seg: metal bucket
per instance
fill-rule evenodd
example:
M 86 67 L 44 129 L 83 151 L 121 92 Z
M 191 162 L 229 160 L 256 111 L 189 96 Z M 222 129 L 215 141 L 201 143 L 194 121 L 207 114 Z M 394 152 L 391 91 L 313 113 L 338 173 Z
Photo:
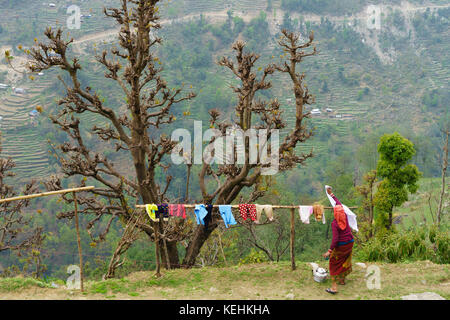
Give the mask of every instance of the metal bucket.
M 312 271 L 313 273 L 314 282 L 315 281 L 320 283 L 327 279 L 328 275 L 328 273 L 325 269 L 321 268 L 317 268 L 317 269 Z

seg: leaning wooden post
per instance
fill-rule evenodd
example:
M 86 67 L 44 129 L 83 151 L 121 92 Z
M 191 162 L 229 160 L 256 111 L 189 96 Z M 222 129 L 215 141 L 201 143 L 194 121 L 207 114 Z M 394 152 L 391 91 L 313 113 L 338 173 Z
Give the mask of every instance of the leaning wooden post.
M 158 278 L 161 277 L 160 268 L 160 257 L 159 238 L 159 219 L 158 222 L 153 224 L 155 237 L 155 245 L 156 263 L 156 272 L 155 276 Z
M 220 232 L 220 228 L 218 231 L 219 243 L 222 254 L 224 259 L 225 265 L 227 265 L 227 262 L 226 257 L 224 253 L 223 247 L 222 240 Z
M 167 269 L 171 269 L 170 261 L 168 253 L 167 245 L 165 236 L 162 237 L 164 247 L 164 251 L 167 265 Z M 164 229 L 164 224 L 162 224 L 162 228 Z
M 290 233 L 290 245 L 291 265 L 291 269 L 294 270 L 296 269 L 295 260 L 294 246 L 295 236 L 295 218 L 294 220 L 295 214 L 295 208 L 291 208 L 290 221 L 291 232 Z
M 78 251 L 79 255 L 80 271 L 80 280 L 81 292 L 85 291 L 84 290 L 84 286 L 83 277 L 84 277 L 83 270 L 83 259 L 82 254 L 81 241 L 79 229 L 79 221 L 78 216 L 77 201 L 76 192 L 73 192 L 73 196 L 75 212 L 75 222 L 77 237 Z

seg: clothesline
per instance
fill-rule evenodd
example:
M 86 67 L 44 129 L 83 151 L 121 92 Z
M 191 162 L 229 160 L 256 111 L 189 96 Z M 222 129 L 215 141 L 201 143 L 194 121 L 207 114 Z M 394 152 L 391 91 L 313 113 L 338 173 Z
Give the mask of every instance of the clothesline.
M 327 207 L 320 205 L 323 209 L 319 209 L 316 215 L 316 205 L 270 205 L 248 204 L 220 205 L 206 205 L 208 209 L 205 208 L 205 204 L 168 204 L 166 203 L 158 205 L 152 204 L 139 204 L 134 207 L 146 209 L 149 216 L 153 221 L 158 222 L 162 220 L 168 221 L 170 209 L 170 215 L 176 216 L 180 216 L 180 210 L 184 219 L 186 209 L 191 208 L 195 209 L 197 224 L 203 224 L 207 229 L 211 219 L 212 208 L 219 208 L 224 223 L 227 228 L 238 223 L 234 218 L 231 212 L 231 208 L 238 208 L 240 212 L 240 216 L 246 221 L 248 217 L 258 225 L 260 216 L 263 210 L 264 210 L 269 221 L 273 221 L 272 213 L 272 209 L 290 209 L 290 246 L 291 266 L 292 270 L 296 270 L 294 253 L 295 231 L 295 209 L 299 210 L 300 217 L 303 223 L 309 224 L 309 217 L 314 213 L 316 221 L 322 220 L 325 225 L 325 218 L 324 209 L 333 209 L 335 204 L 339 200 L 334 200 L 329 197 L 332 207 Z M 155 247 L 157 267 L 157 274 L 159 274 L 160 267 L 159 252 L 158 228 L 155 228 Z M 165 251 L 167 256 L 167 247 L 164 240 Z M 350 210 L 347 211 L 356 217 Z M 160 212 L 157 218 L 156 211 Z M 359 207 L 350 207 L 354 209 Z
M 272 205 L 272 208 L 277 209 L 294 209 L 299 207 L 301 205 Z M 180 205 L 184 205 L 185 208 L 196 208 L 194 207 L 198 204 L 182 204 Z M 137 208 L 146 208 L 146 205 L 136 205 Z M 239 205 L 231 205 L 232 208 L 239 208 Z M 333 207 L 324 207 L 324 209 L 333 209 Z M 217 208 L 220 206 L 218 205 L 213 205 L 213 207 Z M 348 207 L 351 209 L 355 209 L 359 207 L 357 207 Z

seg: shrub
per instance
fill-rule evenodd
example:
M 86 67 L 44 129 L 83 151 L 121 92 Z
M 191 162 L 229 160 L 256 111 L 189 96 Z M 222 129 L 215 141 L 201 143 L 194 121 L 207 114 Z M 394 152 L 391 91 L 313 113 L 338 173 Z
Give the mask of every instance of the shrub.
M 404 261 L 409 261 L 430 260 L 436 263 L 446 264 L 450 262 L 450 239 L 449 232 L 439 232 L 433 227 L 429 230 L 422 229 L 410 231 L 402 233 L 391 232 L 380 234 L 360 246 L 356 253 L 357 257 L 363 261 L 384 261 L 394 263 Z
M 239 265 L 245 264 L 258 263 L 266 262 L 268 260 L 265 254 L 261 251 L 252 248 L 249 254 L 243 258 L 239 260 Z

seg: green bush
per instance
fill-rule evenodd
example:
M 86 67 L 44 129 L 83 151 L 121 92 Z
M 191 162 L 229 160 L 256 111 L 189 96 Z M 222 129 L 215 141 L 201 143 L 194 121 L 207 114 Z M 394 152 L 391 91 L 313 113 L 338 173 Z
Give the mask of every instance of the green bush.
M 371 239 L 367 242 L 361 245 L 356 254 L 359 259 L 363 261 L 384 261 L 392 263 L 408 261 L 430 260 L 436 263 L 450 263 L 450 239 L 449 232 L 439 232 L 434 227 L 429 230 L 417 230 L 400 233 L 392 232 L 385 233 Z
M 239 265 L 245 264 L 258 263 L 266 262 L 268 260 L 265 254 L 261 251 L 252 248 L 249 254 L 243 258 L 239 260 Z

